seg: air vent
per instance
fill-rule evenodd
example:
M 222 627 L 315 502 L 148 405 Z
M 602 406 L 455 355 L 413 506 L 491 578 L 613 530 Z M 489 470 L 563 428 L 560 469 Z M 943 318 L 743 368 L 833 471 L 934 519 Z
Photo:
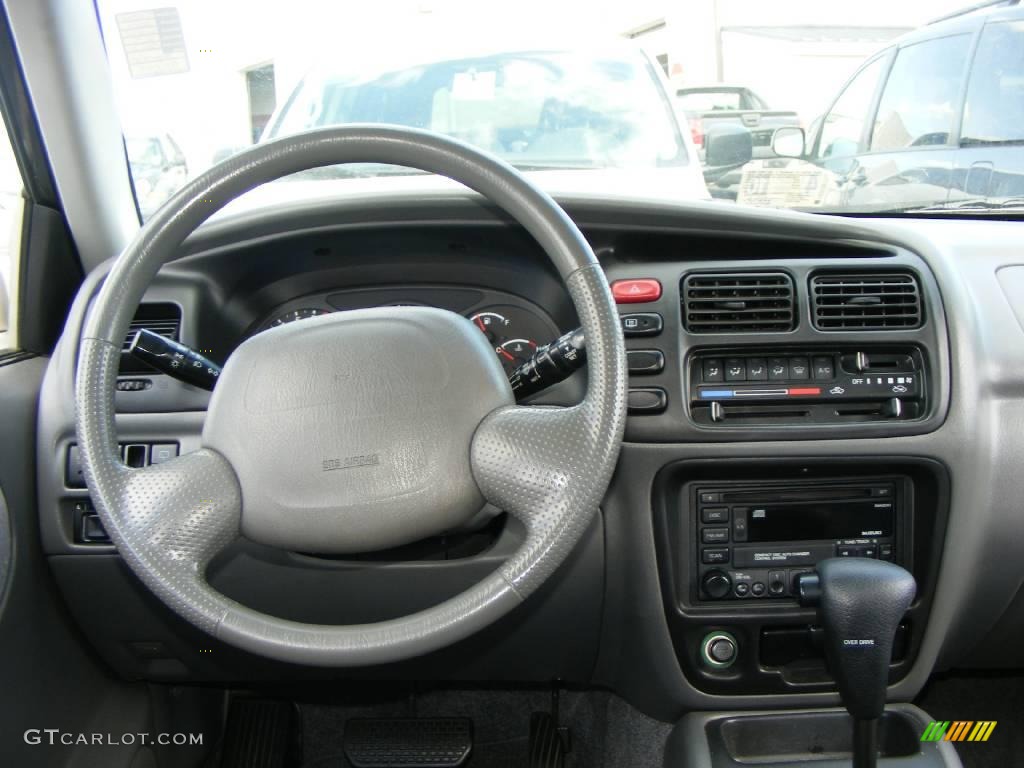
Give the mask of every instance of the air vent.
M 144 328 L 171 339 L 179 341 L 181 317 L 181 311 L 179 305 L 168 303 L 146 303 L 139 306 L 123 342 L 119 373 L 128 374 L 155 373 L 152 368 L 130 355 L 126 354 L 137 331 Z
M 122 352 L 127 352 L 136 332 L 142 329 L 146 329 L 177 342 L 179 338 L 181 315 L 180 309 L 176 304 L 164 303 L 141 304 L 131 322 L 122 347 Z
M 721 333 L 771 331 L 787 331 L 795 328 L 794 293 L 792 279 L 786 273 L 738 273 L 711 274 L 702 273 L 687 276 L 683 281 L 682 296 L 684 326 L 690 333 Z
M 923 321 L 919 288 L 914 275 L 903 273 L 871 274 L 821 275 L 811 278 L 811 299 L 815 327 L 824 330 L 869 330 L 918 328 Z

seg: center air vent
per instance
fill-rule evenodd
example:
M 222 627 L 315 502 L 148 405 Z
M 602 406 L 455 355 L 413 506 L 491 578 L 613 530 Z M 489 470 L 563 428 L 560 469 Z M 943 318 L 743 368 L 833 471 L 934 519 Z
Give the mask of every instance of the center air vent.
M 764 331 L 789 331 L 795 327 L 794 294 L 792 279 L 785 272 L 767 273 L 732 273 L 712 274 L 704 273 L 689 275 L 684 279 L 682 289 L 682 303 L 684 326 L 691 333 L 753 332 Z
M 921 300 L 917 282 L 913 275 L 904 273 L 821 275 L 811 278 L 811 295 L 814 325 L 821 330 L 873 330 L 918 328 L 922 322 Z

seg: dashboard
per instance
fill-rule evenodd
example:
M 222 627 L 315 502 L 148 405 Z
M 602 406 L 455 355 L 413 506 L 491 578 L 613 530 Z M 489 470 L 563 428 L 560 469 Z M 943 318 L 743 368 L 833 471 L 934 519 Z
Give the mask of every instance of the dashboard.
M 1024 634 L 1017 598 L 1024 576 L 1018 469 L 1024 453 L 1024 270 L 1017 225 L 994 222 L 847 220 L 710 205 L 575 198 L 561 201 L 593 246 L 619 303 L 629 367 L 629 415 L 621 458 L 598 521 L 551 583 L 513 615 L 457 647 L 393 667 L 344 673 L 468 680 L 557 678 L 611 687 L 646 712 L 669 719 L 683 710 L 837 702 L 809 610 L 797 605 L 791 580 L 823 556 L 891 558 L 912 570 L 921 588 L 901 631 L 891 670 L 892 698 L 911 700 L 936 668 L 1001 661 L 1019 664 Z M 431 198 L 373 197 L 227 217 L 202 227 L 154 282 L 132 325 L 172 336 L 221 364 L 240 343 L 269 328 L 334 311 L 403 304 L 437 306 L 463 315 L 485 335 L 507 372 L 579 322 L 562 283 L 534 241 L 504 215 L 474 198 L 454 193 Z M 73 375 L 77 332 L 103 274 L 90 275 L 44 381 L 39 421 L 41 535 L 56 578 L 86 635 L 112 667 L 131 678 L 190 681 L 324 675 L 322 671 L 287 669 L 226 647 L 200 654 L 205 639 L 162 607 L 134 580 L 96 524 L 74 455 Z M 303 621 L 349 623 L 380 620 L 444 600 L 498 565 L 524 534 L 494 509 L 470 529 L 391 551 L 341 558 L 269 552 L 244 542 L 215 565 L 211 583 L 254 608 Z M 124 356 L 116 399 L 125 462 L 142 466 L 199 447 L 209 393 L 158 374 Z M 531 401 L 570 406 L 583 396 L 585 369 Z M 116 618 L 101 609 L 112 602 L 121 608 Z

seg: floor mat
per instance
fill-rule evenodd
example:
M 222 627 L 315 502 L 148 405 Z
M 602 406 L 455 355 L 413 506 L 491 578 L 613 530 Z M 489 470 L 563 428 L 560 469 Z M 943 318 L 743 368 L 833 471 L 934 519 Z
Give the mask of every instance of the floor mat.
M 1008 768 L 1012 766 L 1024 766 L 1024 732 L 1020 728 L 1024 715 L 1024 676 L 989 672 L 978 674 L 960 674 L 939 678 L 930 683 L 916 703 L 936 720 L 949 721 L 962 720 L 995 720 L 997 724 L 988 741 L 981 743 L 956 743 L 957 751 L 965 768 Z
M 551 693 L 541 690 L 519 690 L 461 689 L 426 691 L 407 697 L 383 694 L 369 703 L 363 695 L 359 705 L 302 704 L 300 708 L 303 723 L 305 768 L 349 768 L 342 749 L 345 723 L 351 718 L 468 717 L 474 721 L 475 744 L 467 768 L 527 768 L 530 717 L 533 712 L 550 711 Z M 662 768 L 664 745 L 672 726 L 648 718 L 614 695 L 604 692 L 562 692 L 560 706 L 560 724 L 571 728 L 571 741 L 566 768 Z

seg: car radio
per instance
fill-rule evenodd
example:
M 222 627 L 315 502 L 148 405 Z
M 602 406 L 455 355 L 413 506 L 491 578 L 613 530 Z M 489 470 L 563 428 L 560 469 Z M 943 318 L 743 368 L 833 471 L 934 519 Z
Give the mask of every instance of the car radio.
M 690 487 L 697 574 L 697 597 L 700 601 L 781 598 L 793 598 L 796 576 L 813 569 L 817 562 L 832 557 L 869 557 L 907 564 L 901 550 L 903 539 L 902 481 L 898 478 L 884 480 L 830 484 L 701 484 Z

